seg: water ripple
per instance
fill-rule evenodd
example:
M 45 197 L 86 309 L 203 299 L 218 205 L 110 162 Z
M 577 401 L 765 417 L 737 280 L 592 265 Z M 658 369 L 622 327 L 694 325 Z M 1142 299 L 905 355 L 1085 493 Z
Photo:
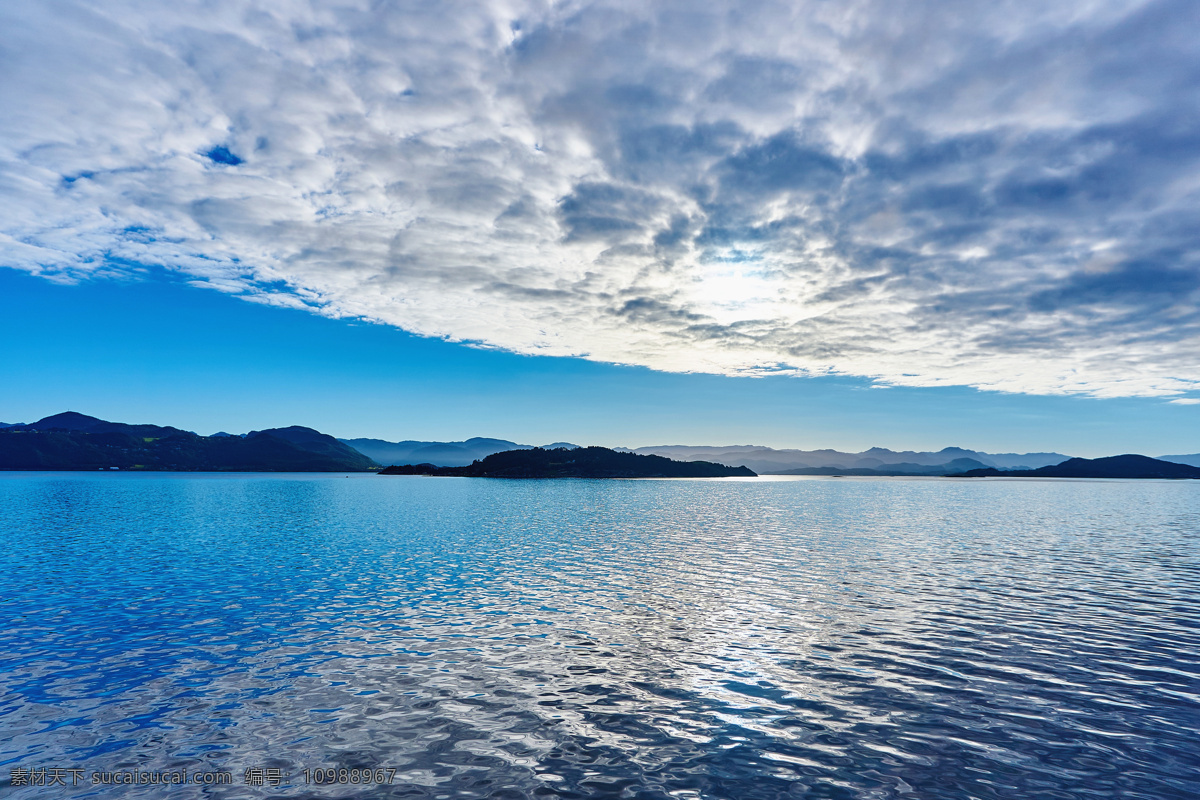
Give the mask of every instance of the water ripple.
M 78 767 L 87 770 L 230 770 L 233 787 L 174 786 L 171 797 L 952 798 L 1195 798 L 1200 774 L 1200 486 L 1183 482 L 961 482 L 932 480 L 502 481 L 376 477 L 9 474 L 0 477 L 5 592 L 0 597 L 0 767 Z M 394 768 L 392 786 L 304 785 L 304 768 Z M 63 797 L 160 797 L 164 788 L 89 785 L 63 791 Z M 292 779 L 276 789 L 241 785 L 247 767 L 278 767 Z M 9 787 L 10 797 L 33 797 L 46 790 Z

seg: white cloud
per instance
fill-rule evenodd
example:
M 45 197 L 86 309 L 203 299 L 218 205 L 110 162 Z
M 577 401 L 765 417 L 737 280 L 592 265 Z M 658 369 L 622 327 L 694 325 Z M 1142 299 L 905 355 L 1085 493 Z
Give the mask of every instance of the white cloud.
M 1179 398 L 1168 401 L 1170 404 L 1185 405 L 1196 405 L 1200 404 L 1200 399 L 1194 398 Z
M 503 348 L 687 371 L 848 373 L 901 385 L 968 385 L 1008 392 L 1173 395 L 1200 384 L 1199 138 L 1194 4 L 1081 1 L 1073 4 L 783 3 L 412 3 L 212 2 L 180 6 L 111 1 L 8 4 L 0 17 L 0 263 L 63 281 L 167 267 L 187 280 L 254 300 L 385 322 L 415 332 Z

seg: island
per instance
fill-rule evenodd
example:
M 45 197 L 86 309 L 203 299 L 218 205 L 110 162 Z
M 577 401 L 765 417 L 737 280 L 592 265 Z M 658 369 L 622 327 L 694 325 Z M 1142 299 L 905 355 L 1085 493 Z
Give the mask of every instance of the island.
M 390 466 L 380 471 L 380 475 L 406 475 L 511 478 L 669 478 L 756 477 L 756 473 L 744 466 L 731 466 L 701 461 L 682 462 L 655 455 L 641 455 L 630 452 L 618 452 L 604 447 L 586 447 L 573 449 L 561 448 L 551 449 L 535 448 L 505 451 L 492 454 L 467 466 L 439 467 L 429 464 Z
M 946 477 L 1025 477 L 1070 478 L 1149 479 L 1200 479 L 1200 468 L 1134 454 L 1121 455 L 1095 459 L 1073 458 L 1058 464 L 1030 470 L 1012 470 L 1004 471 L 993 468 L 975 469 L 950 475 Z

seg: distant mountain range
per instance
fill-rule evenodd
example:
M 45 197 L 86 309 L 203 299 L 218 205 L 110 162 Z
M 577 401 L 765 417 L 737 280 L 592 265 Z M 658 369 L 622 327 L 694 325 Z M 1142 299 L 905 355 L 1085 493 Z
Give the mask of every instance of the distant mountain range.
M 249 432 L 243 436 L 202 436 L 172 427 L 115 423 L 71 411 L 47 417 L 34 423 L 0 428 L 0 470 L 88 470 L 205 471 L 295 471 L 318 472 L 368 471 L 380 467 L 368 457 L 329 436 L 309 428 L 297 426 Z
M 887 476 L 958 474 L 980 469 L 1013 470 L 1034 470 L 1067 462 L 1072 456 L 1051 452 L 995 454 L 949 446 L 939 451 L 895 451 L 877 447 L 857 453 L 825 449 L 818 450 L 778 449 L 762 446 L 708 446 L 660 445 L 633 449 L 617 447 L 613 451 L 662 456 L 679 461 L 705 461 L 732 467 L 744 466 L 759 474 Z M 475 438 L 459 442 L 406 441 L 394 443 L 376 439 L 340 439 L 382 464 L 404 465 L 425 464 L 441 467 L 465 466 L 498 452 L 529 449 L 533 446 L 498 439 Z M 1200 454 L 1173 456 L 1161 456 L 1160 460 L 1200 466 Z M 544 450 L 576 446 L 561 442 L 544 446 Z
M 663 478 L 686 477 L 755 477 L 755 473 L 745 467 L 735 467 L 700 461 L 682 462 L 655 455 L 640 455 L 626 451 L 620 452 L 601 447 L 571 448 L 531 448 L 515 449 L 492 454 L 470 465 L 454 467 L 439 467 L 429 464 L 390 466 L 381 471 L 380 475 L 416 475 L 527 479 L 566 478 Z
M 968 458 L 959 458 L 948 462 L 932 466 L 906 462 L 881 465 L 875 468 L 804 467 L 787 470 L 774 474 L 793 475 L 840 475 L 863 476 L 922 476 L 938 476 L 986 468 L 981 462 Z
M 111 422 L 69 411 L 31 423 L 0 423 L 0 469 L 88 469 L 321 471 L 356 471 L 376 469 L 381 465 L 427 464 L 438 467 L 464 467 L 496 453 L 534 449 L 533 445 L 483 437 L 447 442 L 406 440 L 395 442 L 369 438 L 337 439 L 312 429 L 296 426 L 237 434 L 219 432 L 206 436 L 172 427 Z M 936 452 L 894 451 L 878 447 L 856 453 L 833 450 L 778 449 L 762 446 L 708 446 L 662 445 L 632 449 L 617 447 L 612 451 L 661 456 L 678 461 L 702 461 L 732 467 L 744 466 L 759 474 L 832 475 L 947 475 L 984 470 L 1033 472 L 1072 460 L 1067 455 L 1049 452 L 993 454 L 950 446 Z M 1161 456 L 1159 461 L 1200 467 L 1200 454 Z M 577 448 L 575 444 L 556 442 L 541 449 Z
M 1199 467 L 1200 467 L 1200 454 L 1187 454 L 1185 455 L 1165 455 L 1157 457 L 1159 460 Z
M 429 464 L 441 467 L 465 466 L 498 452 L 532 449 L 534 445 L 520 444 L 505 440 L 477 437 L 457 442 L 406 441 L 392 442 L 372 438 L 340 439 L 342 443 L 382 464 Z M 575 449 L 577 445 L 561 442 L 545 445 L 544 449 Z
M 780 449 L 758 446 L 701 447 L 695 446 L 661 445 L 637 448 L 631 451 L 640 454 L 654 454 L 682 460 L 701 459 L 729 465 L 744 465 L 760 474 L 855 474 L 868 475 L 943 474 L 978 468 L 1029 469 L 1056 464 L 1068 460 L 1070 456 L 1058 453 L 992 454 L 955 447 L 948 447 L 936 452 L 893 451 L 876 447 L 856 454 L 828 449 L 815 450 Z
M 1024 469 L 1051 465 L 1067 460 L 1070 456 L 1057 453 L 993 454 L 953 447 L 936 452 L 893 451 L 877 447 L 858 453 L 824 450 L 775 449 L 763 446 L 707 446 L 661 445 L 633 449 L 621 447 L 611 448 L 616 452 L 631 452 L 641 455 L 658 455 L 680 461 L 700 460 L 731 466 L 745 466 L 759 474 L 794 474 L 933 475 L 979 468 Z M 394 442 L 365 438 L 339 440 L 382 464 L 430 464 L 441 467 L 464 466 L 495 453 L 511 450 L 532 449 L 532 445 L 497 439 L 476 437 L 461 442 L 409 441 Z M 559 442 L 543 445 L 543 449 L 574 448 L 573 444 Z

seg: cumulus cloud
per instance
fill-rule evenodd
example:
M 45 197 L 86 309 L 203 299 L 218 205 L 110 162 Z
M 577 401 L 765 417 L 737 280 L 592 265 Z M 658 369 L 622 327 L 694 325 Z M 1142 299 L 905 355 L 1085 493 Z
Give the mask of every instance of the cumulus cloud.
M 391 324 L 416 333 L 528 353 L 576 356 L 674 371 L 860 375 L 893 385 L 966 385 L 1013 392 L 1177 396 L 1200 385 L 1200 6 L 1189 2 L 796 2 L 413 2 L 234 0 L 165 4 L 140 0 L 50 0 L 0 7 L 0 263 L 58 280 L 87 280 L 167 268 L 188 281 L 253 300 Z

